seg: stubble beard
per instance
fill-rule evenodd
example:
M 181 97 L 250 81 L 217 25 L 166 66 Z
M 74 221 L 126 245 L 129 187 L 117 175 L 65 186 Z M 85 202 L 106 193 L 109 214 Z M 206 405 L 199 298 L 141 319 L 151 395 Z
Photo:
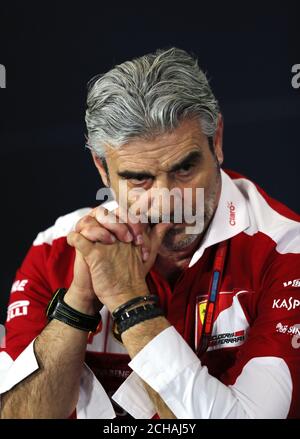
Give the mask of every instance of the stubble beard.
M 212 219 L 216 209 L 216 201 L 219 191 L 221 183 L 221 179 L 220 166 L 216 160 L 216 177 L 208 190 L 208 194 L 205 194 L 204 201 L 204 224 L 202 232 L 198 234 L 184 234 L 185 226 L 184 224 L 182 227 L 174 228 L 170 229 L 166 234 L 162 242 L 162 246 L 171 251 L 178 251 L 183 250 L 197 240 L 201 241 Z M 178 240 L 176 240 L 176 237 L 182 234 L 182 237 Z

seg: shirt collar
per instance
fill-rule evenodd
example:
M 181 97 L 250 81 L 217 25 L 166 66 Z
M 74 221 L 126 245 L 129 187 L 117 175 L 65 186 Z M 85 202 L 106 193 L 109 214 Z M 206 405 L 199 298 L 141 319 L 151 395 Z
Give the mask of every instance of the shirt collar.
M 225 240 L 229 239 L 245 230 L 249 226 L 250 220 L 246 200 L 232 179 L 221 169 L 221 192 L 219 202 L 213 218 L 201 242 L 200 246 L 193 255 L 188 267 L 192 267 L 202 256 L 206 248 Z

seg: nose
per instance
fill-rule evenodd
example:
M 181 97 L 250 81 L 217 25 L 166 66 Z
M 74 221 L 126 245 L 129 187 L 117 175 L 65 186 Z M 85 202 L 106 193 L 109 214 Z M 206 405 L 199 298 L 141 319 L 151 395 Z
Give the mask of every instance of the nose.
M 151 205 L 148 212 L 150 222 L 160 222 L 164 221 L 167 222 L 172 221 L 175 204 L 174 193 L 174 186 L 173 182 L 169 177 L 166 172 L 155 179 L 151 188 L 149 191 L 150 192 L 149 196 L 151 200 Z
M 158 190 L 162 189 L 166 189 L 170 190 L 171 186 L 171 181 L 167 173 L 161 173 L 160 175 L 156 176 L 156 177 L 153 183 L 152 188 L 158 189 Z

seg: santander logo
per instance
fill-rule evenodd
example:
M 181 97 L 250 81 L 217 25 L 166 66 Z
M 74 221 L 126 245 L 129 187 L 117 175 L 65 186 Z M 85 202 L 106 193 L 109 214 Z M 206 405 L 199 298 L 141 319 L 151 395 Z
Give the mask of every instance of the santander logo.
M 235 226 L 236 224 L 236 209 L 234 204 L 232 203 L 234 202 L 228 202 L 227 207 L 228 205 L 229 213 L 229 223 L 231 226 Z

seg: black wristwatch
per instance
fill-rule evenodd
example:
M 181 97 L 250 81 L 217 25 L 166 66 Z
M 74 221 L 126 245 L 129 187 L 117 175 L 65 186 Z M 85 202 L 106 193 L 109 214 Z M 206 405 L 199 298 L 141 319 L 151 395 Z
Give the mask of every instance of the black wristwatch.
M 67 291 L 67 288 L 58 288 L 55 292 L 47 308 L 46 314 L 49 320 L 56 319 L 78 329 L 88 332 L 96 332 L 98 327 L 101 322 L 101 314 L 97 313 L 94 317 L 80 312 L 72 308 L 65 303 L 63 299 Z

